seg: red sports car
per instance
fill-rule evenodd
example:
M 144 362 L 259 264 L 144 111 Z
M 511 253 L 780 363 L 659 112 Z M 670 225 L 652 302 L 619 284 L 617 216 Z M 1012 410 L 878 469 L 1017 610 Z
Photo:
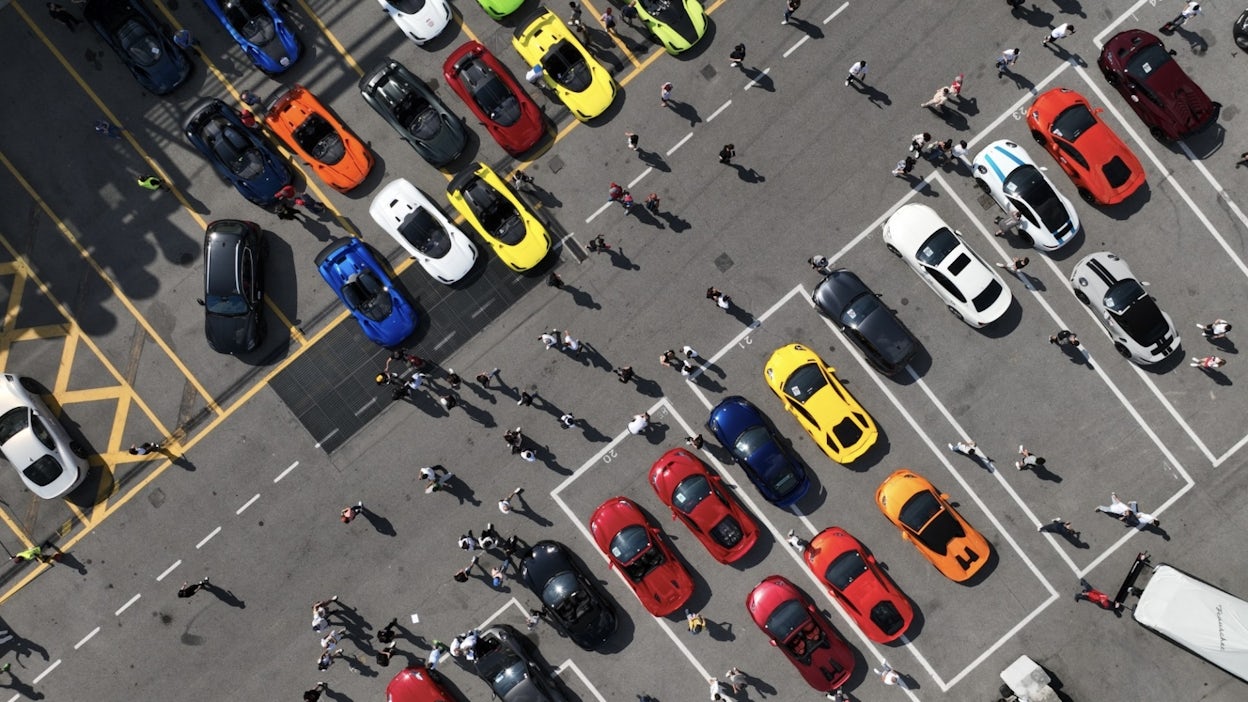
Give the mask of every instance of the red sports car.
M 682 606 L 692 594 L 694 587 L 691 577 L 665 540 L 660 529 L 650 521 L 635 503 L 627 498 L 621 496 L 608 499 L 594 511 L 590 521 L 590 529 L 599 548 L 608 556 L 612 567 L 623 572 L 638 599 L 653 616 L 666 616 Z
M 413 666 L 404 669 L 394 676 L 386 688 L 386 702 L 453 702 L 457 699 L 444 688 L 437 673 L 429 670 L 422 666 Z
M 853 674 L 855 663 L 854 652 L 805 593 L 782 576 L 773 575 L 766 578 L 747 595 L 746 605 L 754 621 L 770 639 L 771 645 L 779 647 L 813 688 L 821 692 L 829 692 L 842 686 Z
M 511 155 L 518 157 L 535 146 L 547 132 L 541 110 L 493 54 L 481 44 L 472 40 L 454 51 L 444 63 L 443 72 L 446 82 L 472 110 L 494 139 Z
M 828 527 L 814 537 L 804 551 L 804 559 L 814 575 L 820 580 L 871 640 L 880 643 L 890 643 L 904 634 L 911 624 L 914 614 L 911 602 L 882 570 L 874 557 L 860 541 L 839 527 Z
M 702 543 L 717 561 L 727 564 L 738 560 L 752 548 L 758 537 L 758 527 L 751 515 L 733 498 L 720 477 L 712 471 L 699 459 L 684 449 L 676 448 L 668 451 L 651 467 L 649 481 L 659 499 L 671 509 L 674 518 L 679 518 Z
M 1199 85 L 1192 80 L 1173 58 L 1174 52 L 1167 50 L 1159 38 L 1145 31 L 1132 29 L 1117 34 L 1106 41 L 1097 64 L 1108 82 L 1116 88 L 1158 140 L 1180 139 L 1204 129 L 1217 121 L 1222 105 L 1212 101 Z
M 1081 197 L 1089 202 L 1104 205 L 1117 205 L 1134 193 L 1146 181 L 1145 173 L 1137 157 L 1099 116 L 1103 108 L 1094 109 L 1081 94 L 1066 88 L 1054 88 L 1040 95 L 1027 110 L 1027 122 L 1035 141 L 1046 149 L 1076 186 Z

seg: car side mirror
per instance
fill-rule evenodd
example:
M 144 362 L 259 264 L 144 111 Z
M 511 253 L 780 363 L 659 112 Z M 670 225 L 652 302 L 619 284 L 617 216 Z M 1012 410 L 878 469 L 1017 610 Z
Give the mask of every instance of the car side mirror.
M 941 492 L 940 497 L 943 501 L 949 502 L 951 497 L 947 494 Z
M 901 532 L 901 536 L 903 540 L 908 541 L 912 540 L 911 539 L 909 533 L 905 532 Z
M 769 642 L 771 646 L 775 647 L 778 645 L 776 641 L 774 640 L 769 640 Z
M 1173 56 L 1177 56 L 1177 51 L 1173 49 L 1169 50 L 1168 51 L 1169 55 Z
M 199 305 L 204 306 L 205 306 L 205 301 L 202 299 L 197 298 L 196 301 Z
M 1093 110 L 1094 113 L 1099 115 L 1100 114 L 1104 112 L 1104 108 L 1100 108 L 1098 107 Z

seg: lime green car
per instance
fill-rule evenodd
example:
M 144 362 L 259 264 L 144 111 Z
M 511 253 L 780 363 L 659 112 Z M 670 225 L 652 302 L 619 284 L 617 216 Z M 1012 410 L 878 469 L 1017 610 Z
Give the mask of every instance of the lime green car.
M 706 14 L 699 0 L 636 0 L 634 6 L 640 18 L 648 30 L 664 47 L 667 52 L 674 55 L 687 50 L 697 43 L 705 35 L 707 23 Z
M 491 18 L 496 20 L 500 20 L 514 12 L 520 8 L 526 0 L 478 0 L 478 2 Z
M 527 66 L 541 65 L 543 81 L 581 122 L 588 121 L 600 115 L 611 106 L 617 91 L 617 85 L 605 68 L 595 60 L 564 23 L 553 12 L 540 7 L 536 14 L 518 26 L 513 33 L 513 44 Z

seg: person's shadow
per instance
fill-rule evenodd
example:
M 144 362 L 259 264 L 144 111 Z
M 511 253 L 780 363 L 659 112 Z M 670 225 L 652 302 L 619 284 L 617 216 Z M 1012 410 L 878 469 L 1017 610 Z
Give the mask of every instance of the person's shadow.
M 775 86 L 770 74 L 764 72 L 754 67 L 746 68 L 743 66 L 741 70 L 747 77 L 751 79 L 753 85 L 769 92 L 775 92 Z
M 27 684 L 21 681 L 16 674 L 10 671 L 10 680 L 4 684 L 0 684 L 0 687 L 14 690 L 19 695 L 34 700 L 40 700 L 44 699 L 44 695 L 34 689 L 33 685 Z
M 692 105 L 674 100 L 669 99 L 669 109 L 682 118 L 688 120 L 691 127 L 703 121 L 698 112 Z
M 562 288 L 568 292 L 574 302 L 578 307 L 582 307 L 593 310 L 598 310 L 602 309 L 601 304 L 597 303 L 591 294 L 572 285 L 566 284 Z
M 766 178 L 761 174 L 752 168 L 748 168 L 736 163 L 730 163 L 729 165 L 736 170 L 739 178 L 744 182 L 754 184 L 765 182 Z
M 383 535 L 393 537 L 397 536 L 397 532 L 390 521 L 386 518 L 374 512 L 366 506 L 361 510 L 361 515 L 367 519 L 372 527 L 379 533 Z
M 871 85 L 864 84 L 858 81 L 852 81 L 850 85 L 858 92 L 866 97 L 868 101 L 879 109 L 884 109 L 884 106 L 892 104 L 890 96 L 884 92 Z
M 203 584 L 202 588 L 214 596 L 228 606 L 240 609 L 245 609 L 246 605 L 245 601 L 238 597 L 230 590 L 224 589 L 210 581 Z
M 638 147 L 637 154 L 640 160 L 657 170 L 667 173 L 671 172 L 671 169 L 664 159 L 658 152 L 645 150 Z

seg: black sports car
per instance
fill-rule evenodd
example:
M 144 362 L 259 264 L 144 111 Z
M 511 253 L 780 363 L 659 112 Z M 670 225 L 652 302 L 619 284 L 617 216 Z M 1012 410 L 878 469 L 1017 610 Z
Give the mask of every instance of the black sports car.
M 553 673 L 537 658 L 534 645 L 514 628 L 507 625 L 497 625 L 480 632 L 475 650 L 477 676 L 489 684 L 494 695 L 503 702 L 565 702 L 565 698 L 557 689 Z
M 292 182 L 292 173 L 276 149 L 259 131 L 244 126 L 238 113 L 219 99 L 211 98 L 201 102 L 193 109 L 184 126 L 185 135 L 201 154 L 208 159 L 221 177 L 232 184 L 247 200 L 262 207 L 270 207 L 276 203 L 275 193 Z
M 264 253 L 261 227 L 251 222 L 236 220 L 218 220 L 209 224 L 205 232 L 204 253 L 205 285 L 204 298 L 198 301 L 205 309 L 205 332 L 210 347 L 219 352 L 232 354 L 254 351 L 263 340 L 265 328 L 262 306 L 264 287 Z
M 361 78 L 359 87 L 364 100 L 387 121 L 420 156 L 436 168 L 446 165 L 460 156 L 467 144 L 467 134 L 461 119 L 450 111 L 425 83 L 398 62 L 388 58 L 384 63 Z
M 169 94 L 188 79 L 192 65 L 184 50 L 175 45 L 172 40 L 172 33 L 164 23 L 159 22 L 141 0 L 87 0 L 83 12 L 84 18 L 114 51 L 144 89 L 158 95 Z
M 545 540 L 533 545 L 520 564 L 520 577 L 528 588 L 539 598 L 553 626 L 583 649 L 592 650 L 601 645 L 616 631 L 617 622 L 613 608 L 563 545 L 554 541 Z
M 903 369 L 919 349 L 919 342 L 888 306 L 880 302 L 877 295 L 854 273 L 846 269 L 838 269 L 831 272 L 815 289 L 812 298 L 819 312 L 834 323 L 864 354 L 871 363 L 882 372 L 891 375 Z

